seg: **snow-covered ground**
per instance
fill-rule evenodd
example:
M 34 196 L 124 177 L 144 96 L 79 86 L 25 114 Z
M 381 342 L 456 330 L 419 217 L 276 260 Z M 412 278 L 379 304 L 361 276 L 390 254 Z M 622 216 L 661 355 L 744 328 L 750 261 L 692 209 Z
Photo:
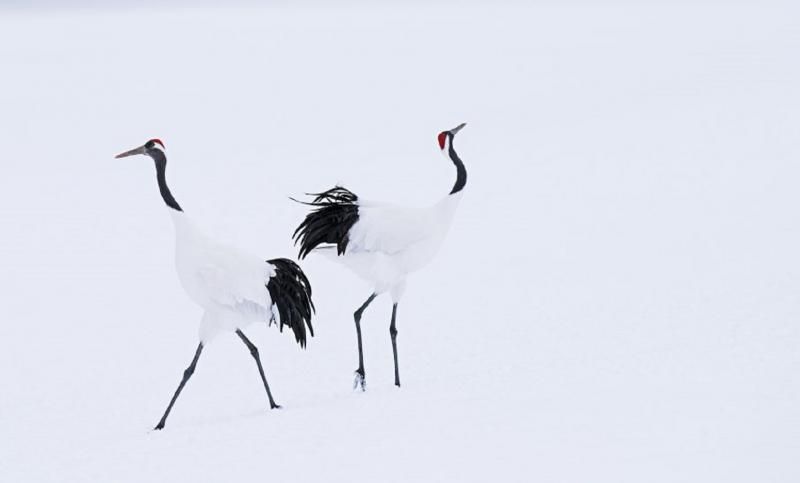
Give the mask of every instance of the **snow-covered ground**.
M 297 6 L 150 9 L 25 8 L 0 10 L 0 293 L 0 482 L 297 481 L 795 482 L 800 480 L 800 189 L 800 8 L 772 4 L 494 4 Z M 363 317 L 368 392 L 350 390 L 357 361 L 352 312 L 369 295 L 369 287 L 327 259 L 310 257 L 303 264 L 314 286 L 317 335 L 302 352 L 289 335 L 260 325 L 247 331 L 260 348 L 275 397 L 284 409 L 270 412 L 254 364 L 236 336 L 223 336 L 208 347 L 163 432 L 151 432 L 195 349 L 200 310 L 184 295 L 173 269 L 173 228 L 158 194 L 151 160 L 112 156 L 156 136 L 167 144 L 170 185 L 186 212 L 216 236 L 268 258 L 296 255 L 289 236 L 305 212 L 286 197 L 343 183 L 365 198 L 421 205 L 435 201 L 451 187 L 455 170 L 437 151 L 435 134 L 466 120 L 456 145 L 470 172 L 465 198 L 439 258 L 410 281 L 398 318 L 402 389 L 393 388 L 388 298 L 377 299 Z

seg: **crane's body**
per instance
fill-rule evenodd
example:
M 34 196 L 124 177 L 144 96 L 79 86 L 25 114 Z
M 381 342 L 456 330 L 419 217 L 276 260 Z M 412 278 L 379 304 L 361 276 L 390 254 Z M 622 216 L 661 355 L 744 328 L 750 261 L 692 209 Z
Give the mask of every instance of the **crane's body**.
M 254 322 L 267 322 L 274 318 L 273 304 L 266 286 L 276 274 L 275 267 L 256 256 L 219 243 L 205 235 L 183 212 L 172 211 L 171 216 L 175 229 L 175 256 L 176 270 L 182 286 L 191 299 L 205 310 L 200 327 L 200 340 L 207 342 L 221 332 L 241 329 Z
M 336 259 L 372 285 L 372 294 L 354 314 L 359 352 L 359 365 L 354 386 L 365 390 L 365 375 L 360 321 L 362 313 L 377 295 L 390 291 L 393 303 L 390 333 L 392 338 L 395 368 L 395 384 L 400 387 L 396 340 L 396 311 L 405 289 L 407 276 L 428 264 L 438 251 L 452 223 L 455 212 L 461 200 L 467 177 L 464 165 L 452 146 L 455 134 L 463 128 L 463 123 L 452 130 L 439 133 L 438 140 L 441 151 L 455 164 L 457 176 L 451 192 L 434 205 L 422 208 L 403 207 L 363 201 L 347 189 L 338 186 L 318 194 L 307 204 L 314 207 L 295 232 L 296 241 L 300 243 L 300 259 L 317 250 Z
M 204 346 L 218 334 L 227 331 L 235 332 L 247 346 L 256 362 L 272 408 L 279 407 L 274 401 L 266 379 L 257 349 L 242 332 L 243 327 L 255 322 L 276 322 L 282 332 L 284 325 L 291 328 L 298 343 L 304 348 L 306 341 L 306 330 L 313 337 L 311 290 L 310 284 L 300 268 L 289 259 L 276 259 L 265 261 L 254 255 L 217 242 L 202 232 L 184 212 L 173 196 L 166 182 L 166 157 L 161 140 L 153 139 L 140 147 L 121 154 L 117 158 L 135 155 L 147 155 L 155 161 L 159 190 L 173 221 L 175 232 L 175 260 L 177 273 L 182 286 L 190 298 L 204 310 L 199 329 L 199 343 L 194 357 L 156 429 L 162 429 L 175 401 L 193 372 Z
M 454 215 L 462 196 L 460 192 L 453 195 L 448 195 L 433 206 L 417 208 L 367 202 L 358 202 L 359 219 L 349 231 L 349 240 L 346 253 L 335 258 L 373 286 L 373 292 L 379 294 L 390 291 L 394 302 L 399 302 L 405 286 L 407 276 L 427 265 L 434 257 L 439 250 L 450 227 Z M 327 250 L 323 253 L 332 255 L 331 251 Z

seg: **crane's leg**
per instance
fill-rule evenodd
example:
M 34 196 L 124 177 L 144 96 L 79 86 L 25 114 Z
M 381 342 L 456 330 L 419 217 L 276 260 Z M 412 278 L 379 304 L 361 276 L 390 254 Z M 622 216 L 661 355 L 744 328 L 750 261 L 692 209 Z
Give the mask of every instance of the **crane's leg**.
M 186 383 L 194 372 L 197 363 L 203 348 L 202 341 L 197 347 L 195 355 L 187 369 L 184 372 L 183 377 L 168 406 L 159 423 L 155 426 L 154 430 L 160 430 L 164 428 L 166 420 L 173 406 Z
M 376 298 L 377 294 L 373 293 L 354 313 L 355 324 L 357 333 L 359 364 L 358 368 L 355 372 L 355 376 L 353 388 L 355 390 L 359 385 L 364 392 L 366 387 L 363 354 L 362 337 L 360 323 L 361 317 L 363 312 L 372 301 Z
M 260 359 L 258 349 L 245 335 L 241 330 L 237 329 L 236 333 L 248 348 L 252 356 L 255 360 L 262 380 L 267 393 L 271 409 L 280 408 L 281 406 L 277 405 L 274 400 L 269 387 Z
M 397 346 L 396 339 L 398 331 L 396 329 L 396 315 L 398 303 L 394 303 L 393 305 L 391 322 L 389 331 L 390 331 L 391 338 L 393 350 L 394 363 L 395 375 L 395 385 L 400 387 L 398 360 Z

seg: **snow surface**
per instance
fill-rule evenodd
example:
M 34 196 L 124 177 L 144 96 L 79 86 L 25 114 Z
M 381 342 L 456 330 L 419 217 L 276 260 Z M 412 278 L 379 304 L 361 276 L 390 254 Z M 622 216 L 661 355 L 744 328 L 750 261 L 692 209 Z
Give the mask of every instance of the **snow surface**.
M 800 162 L 800 9 L 792 4 L 464 4 L 367 4 L 213 8 L 37 9 L 18 6 L 0 13 L 0 213 L 3 229 L 0 238 L 0 482 L 293 481 L 800 482 L 800 256 L 799 192 Z M 455 170 L 437 151 L 436 133 L 466 121 L 457 143 L 470 175 L 465 195 L 443 249 L 431 265 L 411 278 L 397 317 L 402 389 L 393 388 L 388 296 L 375 301 L 363 319 L 368 392 L 350 390 L 357 361 L 352 312 L 368 295 L 368 287 L 342 267 L 316 256 L 302 263 L 314 286 L 316 336 L 302 352 L 288 334 L 254 325 L 247 333 L 259 347 L 280 411 L 269 411 L 256 368 L 236 336 L 222 336 L 207 348 L 163 432 L 152 432 L 195 349 L 200 311 L 181 290 L 173 265 L 173 228 L 157 190 L 152 162 L 144 158 L 113 159 L 113 155 L 156 136 L 164 140 L 169 157 L 168 178 L 178 202 L 211 234 L 267 258 L 295 255 L 290 236 L 305 210 L 286 198 L 341 183 L 365 198 L 425 205 L 451 188 Z

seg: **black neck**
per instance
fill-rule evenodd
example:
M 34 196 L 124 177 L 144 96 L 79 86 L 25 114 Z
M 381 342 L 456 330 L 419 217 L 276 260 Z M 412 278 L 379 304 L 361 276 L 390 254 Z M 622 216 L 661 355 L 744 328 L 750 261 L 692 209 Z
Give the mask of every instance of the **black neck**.
M 157 179 L 159 188 L 162 198 L 168 207 L 178 211 L 183 211 L 173 196 L 166 182 L 165 169 L 166 171 L 166 157 L 164 153 L 156 149 L 151 154 L 152 158 L 154 159 L 157 173 Z
M 453 148 L 453 138 L 451 134 L 449 149 L 449 156 L 456 167 L 457 171 L 457 177 L 454 185 L 450 193 L 451 195 L 461 191 L 465 187 L 467 179 L 467 173 L 463 163 Z

